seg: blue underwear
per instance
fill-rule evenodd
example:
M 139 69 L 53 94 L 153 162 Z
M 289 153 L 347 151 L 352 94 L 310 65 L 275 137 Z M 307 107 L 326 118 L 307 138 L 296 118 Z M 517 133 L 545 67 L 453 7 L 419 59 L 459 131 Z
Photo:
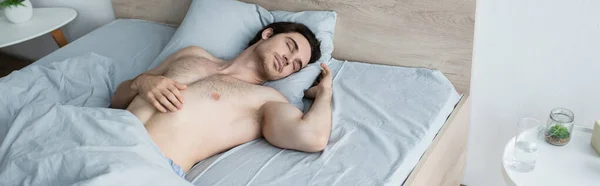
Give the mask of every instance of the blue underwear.
M 185 173 L 180 166 L 176 164 L 169 158 L 167 158 L 167 159 L 170 164 L 173 171 L 180 177 L 184 179 L 185 179 Z

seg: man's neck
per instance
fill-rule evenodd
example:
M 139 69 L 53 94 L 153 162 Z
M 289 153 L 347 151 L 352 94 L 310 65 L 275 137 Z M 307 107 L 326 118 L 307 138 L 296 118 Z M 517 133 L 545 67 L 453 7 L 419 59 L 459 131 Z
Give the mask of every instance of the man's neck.
M 230 75 L 240 80 L 253 84 L 261 84 L 266 81 L 265 78 L 261 77 L 259 71 L 259 67 L 255 56 L 253 56 L 252 50 L 254 50 L 254 46 L 245 50 L 239 55 L 235 58 L 221 71 L 225 74 Z

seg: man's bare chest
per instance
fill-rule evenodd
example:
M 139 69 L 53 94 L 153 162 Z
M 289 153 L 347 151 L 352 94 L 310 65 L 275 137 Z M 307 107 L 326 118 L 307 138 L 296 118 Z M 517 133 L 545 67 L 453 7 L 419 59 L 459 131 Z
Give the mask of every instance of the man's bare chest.
M 170 67 L 165 72 L 164 76 L 180 83 L 188 85 L 188 87 L 185 91 L 198 99 L 205 98 L 210 98 L 215 101 L 223 101 L 231 99 L 238 100 L 246 99 L 250 101 L 254 99 L 262 99 L 261 92 L 264 87 L 246 82 L 220 72 L 220 64 L 208 60 L 200 57 L 185 57 L 174 61 Z
M 190 56 L 188 57 L 183 57 L 172 62 L 168 69 L 167 69 L 163 75 L 168 78 L 172 79 L 180 83 L 185 84 L 189 84 L 193 83 L 202 79 L 218 73 L 219 65 L 204 58 L 198 57 Z
M 270 88 L 246 82 L 220 72 L 222 64 L 217 63 L 201 57 L 195 57 L 191 56 L 181 58 L 173 62 L 171 66 L 166 70 L 164 76 L 183 84 L 188 85 L 188 88 L 182 92 L 188 97 L 195 99 L 210 99 L 211 101 L 228 102 L 246 102 L 261 105 L 266 101 L 277 100 L 282 96 L 274 95 L 279 93 Z

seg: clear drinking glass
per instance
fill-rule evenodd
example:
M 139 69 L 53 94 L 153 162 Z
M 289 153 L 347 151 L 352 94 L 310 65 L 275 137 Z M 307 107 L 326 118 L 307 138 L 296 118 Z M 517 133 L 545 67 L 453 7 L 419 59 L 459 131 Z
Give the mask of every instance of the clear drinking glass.
M 522 118 L 518 123 L 518 127 L 517 134 L 515 138 L 515 144 L 514 151 L 512 168 L 517 171 L 522 172 L 529 172 L 534 170 L 536 161 L 538 157 L 538 147 L 539 137 L 541 126 L 541 121 L 531 118 Z

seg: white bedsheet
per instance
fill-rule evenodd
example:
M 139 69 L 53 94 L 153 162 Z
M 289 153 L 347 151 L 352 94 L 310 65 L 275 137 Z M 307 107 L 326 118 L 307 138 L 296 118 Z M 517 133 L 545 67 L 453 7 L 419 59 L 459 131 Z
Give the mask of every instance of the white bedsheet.
M 89 54 L 46 65 L 36 65 L 2 79 L 2 89 L 11 89 L 15 97 L 1 97 L 4 106 L 19 108 L 18 113 L 9 123 L 9 130 L 0 148 L 0 185 L 110 185 L 187 185 L 191 184 L 179 177 L 172 170 L 167 160 L 154 143 L 140 121 L 128 111 L 104 108 L 109 101 L 111 90 L 110 76 L 114 73 L 113 60 L 94 54 Z
M 333 99 L 333 123 L 331 137 L 327 147 L 322 153 L 307 153 L 277 148 L 270 145 L 263 139 L 255 140 L 232 149 L 222 154 L 216 155 L 201 162 L 188 172 L 186 178 L 196 185 L 344 185 L 401 185 L 415 166 L 453 109 L 460 97 L 451 84 L 439 71 L 419 68 L 407 68 L 349 62 L 343 63 L 333 59 L 332 66 L 341 66 L 334 80 Z

